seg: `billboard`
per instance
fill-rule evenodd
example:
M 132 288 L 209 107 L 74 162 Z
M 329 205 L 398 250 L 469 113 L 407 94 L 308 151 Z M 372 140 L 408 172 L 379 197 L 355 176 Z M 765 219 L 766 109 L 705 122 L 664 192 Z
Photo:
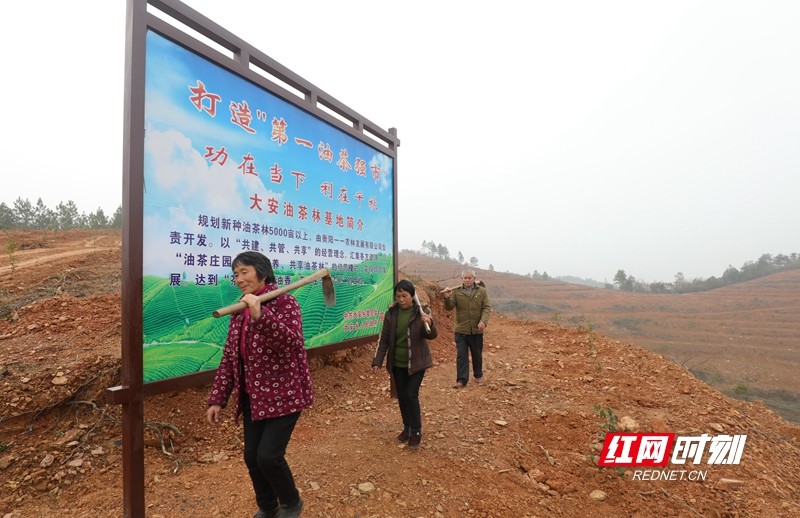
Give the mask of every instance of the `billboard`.
M 130 162 L 126 158 L 125 237 L 128 243 L 126 279 L 141 279 L 141 303 L 128 282 L 123 285 L 123 324 L 129 315 L 134 348 L 140 321 L 142 383 L 163 386 L 162 382 L 213 370 L 218 366 L 227 334 L 229 317 L 213 317 L 213 311 L 238 301 L 241 293 L 232 280 L 231 262 L 241 251 L 262 251 L 270 259 L 279 287 L 289 285 L 325 268 L 331 273 L 336 293 L 336 306 L 325 306 L 320 281 L 292 290 L 302 309 L 306 348 L 316 353 L 375 340 L 385 311 L 391 302 L 396 273 L 396 138 L 373 124 L 261 53 L 178 2 L 151 2 L 170 17 L 170 24 L 147 12 L 141 47 L 144 59 L 134 61 L 129 123 L 141 119 L 141 128 L 128 126 Z M 188 27 L 234 51 L 231 57 L 222 56 L 197 38 Z M 135 101 L 137 84 L 141 85 L 141 110 Z M 141 184 L 141 192 L 128 192 Z M 232 40 L 222 42 L 219 33 Z
M 217 368 L 225 341 L 229 317 L 213 318 L 212 311 L 237 301 L 242 294 L 232 281 L 231 262 L 242 250 L 262 251 L 271 261 L 279 287 L 296 281 L 323 267 L 331 270 L 338 303 L 333 307 L 324 306 L 321 288 L 313 283 L 292 292 L 302 307 L 306 348 L 315 349 L 377 335 L 384 312 L 392 300 L 395 244 L 395 158 L 281 96 L 153 30 L 146 31 L 142 229 L 142 286 L 143 382 L 148 383 Z
M 375 341 L 396 278 L 397 150 L 400 142 L 394 129 L 383 129 L 241 39 L 178 0 L 127 0 L 123 163 L 122 354 L 120 384 L 106 389 L 106 403 L 122 405 L 123 455 L 123 505 L 125 518 L 144 517 L 144 397 L 208 383 L 218 367 L 230 317 L 214 318 L 212 313 L 238 300 L 241 294 L 232 281 L 230 263 L 242 251 L 261 251 L 271 260 L 279 289 L 297 281 L 319 278 L 323 268 L 333 276 L 336 306 L 326 306 L 322 286 L 306 283 L 291 292 L 301 305 L 306 344 L 310 355 Z

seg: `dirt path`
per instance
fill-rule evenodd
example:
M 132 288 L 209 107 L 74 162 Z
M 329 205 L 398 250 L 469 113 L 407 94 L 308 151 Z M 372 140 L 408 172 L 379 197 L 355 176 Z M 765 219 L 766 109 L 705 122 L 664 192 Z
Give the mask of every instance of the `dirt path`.
M 93 248 L 75 249 L 53 253 L 44 253 L 37 251 L 40 255 L 29 259 L 24 259 L 24 254 L 18 253 L 18 258 L 13 265 L 0 266 L 0 275 L 8 274 L 12 274 L 12 269 L 15 274 L 23 270 L 36 266 L 40 266 L 59 261 L 66 258 L 86 255 L 96 252 L 110 251 L 120 249 L 117 247 L 113 248 L 109 247 L 91 247 Z

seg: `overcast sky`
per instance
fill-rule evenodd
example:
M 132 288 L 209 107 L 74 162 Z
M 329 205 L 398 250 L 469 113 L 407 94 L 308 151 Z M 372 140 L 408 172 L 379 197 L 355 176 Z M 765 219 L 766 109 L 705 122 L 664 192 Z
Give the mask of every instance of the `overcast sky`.
M 543 272 L 612 281 L 618 268 L 643 281 L 671 281 L 679 271 L 688 279 L 720 275 L 729 264 L 737 267 L 764 254 L 800 252 L 800 1 L 625 1 L 494 2 L 430 1 L 423 2 L 321 1 L 285 2 L 190 0 L 189 5 L 380 126 L 398 129 L 399 248 L 419 249 L 424 239 L 445 245 L 453 256 L 477 257 L 480 267 L 519 273 Z M 72 199 L 83 213 L 102 208 L 109 216 L 121 203 L 125 20 L 125 1 L 92 0 L 83 2 L 14 3 L 14 18 L 0 33 L 5 78 L 0 84 L 6 147 L 0 177 L 0 201 L 10 205 L 19 197 L 51 206 Z

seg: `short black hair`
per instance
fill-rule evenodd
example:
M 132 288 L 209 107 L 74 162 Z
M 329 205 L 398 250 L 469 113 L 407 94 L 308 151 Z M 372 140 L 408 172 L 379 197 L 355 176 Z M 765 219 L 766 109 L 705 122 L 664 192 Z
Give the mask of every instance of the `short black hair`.
M 235 269 L 239 265 L 251 266 L 255 268 L 257 276 L 259 280 L 265 280 L 266 283 L 276 283 L 274 272 L 269 259 L 262 253 L 254 251 L 246 251 L 237 255 L 231 265 L 231 270 Z
M 414 285 L 409 281 L 405 279 L 401 280 L 395 285 L 394 290 L 395 295 L 399 289 L 408 293 L 413 297 L 415 294 L 415 290 Z

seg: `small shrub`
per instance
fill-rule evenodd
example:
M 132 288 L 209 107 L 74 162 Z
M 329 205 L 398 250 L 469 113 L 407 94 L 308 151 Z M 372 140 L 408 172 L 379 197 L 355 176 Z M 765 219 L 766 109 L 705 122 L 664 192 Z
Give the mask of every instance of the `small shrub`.
M 577 327 L 577 331 L 585 331 L 587 334 L 587 341 L 589 348 L 590 356 L 596 357 L 595 337 L 594 330 L 594 324 L 590 319 L 586 319 L 585 316 L 581 316 L 578 322 Z
M 17 265 L 15 252 L 19 249 L 19 243 L 6 231 L 4 231 L 7 239 L 6 244 L 5 251 L 8 257 L 11 268 L 11 274 L 13 278 L 13 276 Z
M 612 433 L 617 431 L 619 418 L 617 414 L 610 407 L 602 408 L 598 403 L 594 407 L 598 414 L 603 420 L 599 425 L 600 429 L 598 433 L 601 442 L 605 442 L 605 437 L 607 433 Z M 620 467 L 613 469 L 620 477 L 624 477 L 625 469 Z M 597 457 L 593 455 L 595 465 Z M 599 468 L 602 472 L 605 469 L 601 467 Z
M 594 407 L 598 414 L 603 420 L 599 425 L 600 429 L 599 435 L 601 439 L 604 439 L 606 433 L 612 433 L 618 431 L 619 416 L 610 407 L 603 408 L 597 404 Z

